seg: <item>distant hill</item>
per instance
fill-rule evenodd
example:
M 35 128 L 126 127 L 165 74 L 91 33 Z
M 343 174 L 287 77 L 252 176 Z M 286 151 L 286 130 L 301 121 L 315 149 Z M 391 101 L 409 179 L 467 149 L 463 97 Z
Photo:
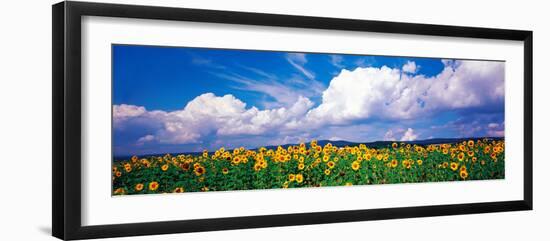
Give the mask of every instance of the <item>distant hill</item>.
M 504 137 L 478 137 L 476 138 L 437 138 L 421 140 L 409 141 L 385 141 L 363 142 L 352 142 L 340 140 L 335 141 L 323 140 L 319 140 L 318 144 L 322 146 L 327 145 L 325 144 L 330 143 L 334 146 L 340 147 L 349 146 L 356 146 L 362 144 L 366 145 L 367 147 L 374 148 L 378 148 L 390 146 L 394 142 L 420 145 L 443 144 L 451 144 L 469 140 L 473 140 L 475 141 L 483 139 L 496 140 L 504 140 Z M 289 147 L 287 146 L 299 145 L 297 144 L 286 144 L 280 146 L 285 148 Z M 277 148 L 279 146 L 265 146 L 269 149 Z
M 326 140 L 320 140 L 316 142 L 320 145 L 323 146 L 330 142 L 334 146 L 340 147 L 351 146 L 355 146 L 363 144 L 370 148 L 384 148 L 389 146 L 394 142 L 420 145 L 443 144 L 452 144 L 469 140 L 473 140 L 476 141 L 481 139 L 498 140 L 504 140 L 504 137 L 478 137 L 474 138 L 437 138 L 421 140 L 409 141 L 385 141 L 363 142 L 352 142 L 341 140 L 332 141 Z M 193 155 L 202 154 L 202 152 L 182 152 L 180 153 L 169 153 L 172 155 L 189 154 Z M 131 156 L 115 156 L 114 159 L 119 160 L 127 160 L 131 158 Z M 294 146 L 299 144 L 297 142 L 292 144 L 288 144 L 280 145 L 281 147 L 286 148 L 289 146 Z M 160 156 L 166 154 L 164 153 L 163 154 L 159 154 L 139 155 L 143 157 L 146 156 Z M 273 145 L 275 146 L 265 146 L 265 148 L 270 149 L 275 149 L 279 146 Z M 251 149 L 256 151 L 260 147 Z

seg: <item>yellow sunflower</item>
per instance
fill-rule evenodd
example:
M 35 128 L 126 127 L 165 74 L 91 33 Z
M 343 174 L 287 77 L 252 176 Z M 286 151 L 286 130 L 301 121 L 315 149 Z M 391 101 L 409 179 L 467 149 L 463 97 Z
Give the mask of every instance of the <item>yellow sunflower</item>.
M 169 167 L 169 165 L 167 164 L 165 164 L 161 166 L 161 170 L 163 171 L 167 171 Z
M 261 170 L 262 168 L 262 166 L 260 164 L 256 163 L 253 168 L 254 168 L 254 169 L 256 172 Z
M 331 170 L 329 169 L 325 169 L 324 172 L 324 174 L 328 176 L 329 174 L 330 176 Z
M 466 179 L 468 176 L 468 172 L 466 171 L 460 171 L 460 176 L 462 179 Z
M 268 163 L 266 163 L 268 162 L 264 160 L 260 162 L 261 167 L 263 168 L 267 168 Z
M 450 167 L 453 171 L 456 171 L 458 168 L 458 163 L 455 162 L 451 162 Z
M 142 191 L 144 187 L 144 184 L 140 183 L 139 183 L 135 185 L 135 190 L 138 191 Z
M 124 168 L 126 172 L 131 172 L 132 171 L 132 167 L 131 164 L 127 163 L 125 165 L 124 163 Z
M 296 175 L 294 174 L 289 174 L 288 177 L 289 181 L 291 181 L 291 182 L 295 180 L 296 179 Z
M 296 174 L 296 178 L 295 176 L 296 180 L 296 182 L 301 183 L 302 183 L 304 179 L 302 174 Z
M 154 181 L 152 182 L 150 182 L 149 185 L 149 190 L 153 191 L 157 190 L 159 186 L 158 182 Z
M 184 188 L 182 187 L 179 187 L 175 188 L 173 192 L 176 193 L 183 193 L 184 192 Z
M 357 171 L 360 167 L 360 163 L 356 161 L 354 161 L 351 166 L 354 171 Z
M 331 169 L 335 167 L 335 163 L 333 161 L 329 161 L 327 164 L 327 166 Z
M 195 171 L 196 176 L 200 176 L 204 174 L 206 170 L 205 169 L 205 168 L 199 165 L 199 166 L 194 169 L 194 173 Z
M 370 161 L 372 157 L 370 154 L 366 154 L 364 159 L 368 161 Z
M 393 168 L 397 167 L 398 163 L 398 161 L 394 159 L 394 160 L 391 161 L 391 167 Z
M 459 161 L 463 161 L 465 156 L 463 152 L 460 152 L 457 156 L 457 157 Z
M 146 159 L 142 159 L 141 161 L 142 165 L 148 168 L 149 166 L 150 168 L 150 162 Z
M 188 171 L 190 168 L 190 164 L 186 162 L 181 164 L 180 163 L 180 168 L 185 171 Z
M 121 195 L 125 194 L 125 190 L 122 188 L 117 188 L 114 192 L 115 195 Z

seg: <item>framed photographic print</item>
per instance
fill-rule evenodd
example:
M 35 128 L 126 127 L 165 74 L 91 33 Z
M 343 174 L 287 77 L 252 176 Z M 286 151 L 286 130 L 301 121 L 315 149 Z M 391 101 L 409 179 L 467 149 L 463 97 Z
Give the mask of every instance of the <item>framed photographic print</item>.
M 296 225 L 523 210 L 532 210 L 532 31 L 525 31 L 283 15 L 65 1 L 53 6 L 53 235 L 62 239 L 78 239 Z

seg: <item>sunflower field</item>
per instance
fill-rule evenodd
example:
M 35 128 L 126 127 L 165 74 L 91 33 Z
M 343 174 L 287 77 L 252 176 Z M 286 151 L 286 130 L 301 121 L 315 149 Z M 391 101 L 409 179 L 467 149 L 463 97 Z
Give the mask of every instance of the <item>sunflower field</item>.
M 355 146 L 336 147 L 329 143 L 322 146 L 315 141 L 292 146 L 269 149 L 263 147 L 256 150 L 248 150 L 244 148 L 229 150 L 222 148 L 213 152 L 204 151 L 201 155 L 175 155 L 132 157 L 127 160 L 115 160 L 112 165 L 112 195 L 195 192 L 261 189 L 358 185 L 477 180 L 503 179 L 505 174 L 504 153 L 504 140 L 495 140 L 481 139 L 476 141 L 472 140 L 455 143 L 424 145 L 414 145 L 396 142 L 381 148 L 370 148 L 363 144 Z

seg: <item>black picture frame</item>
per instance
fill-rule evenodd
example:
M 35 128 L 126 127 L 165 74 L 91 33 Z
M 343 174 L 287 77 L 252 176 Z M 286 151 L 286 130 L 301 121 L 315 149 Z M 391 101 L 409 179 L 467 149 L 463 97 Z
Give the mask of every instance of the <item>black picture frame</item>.
M 159 234 L 283 226 L 420 217 L 526 210 L 533 210 L 532 168 L 533 74 L 533 31 L 450 26 L 314 17 L 192 9 L 65 1 L 52 5 L 53 97 L 53 159 L 52 230 L 53 236 L 63 239 L 80 239 Z M 358 31 L 385 33 L 459 37 L 522 41 L 524 46 L 524 187 L 523 199 L 509 201 L 394 208 L 272 215 L 157 222 L 141 222 L 129 224 L 82 226 L 81 221 L 82 208 L 81 203 L 81 103 L 81 20 L 82 16 L 95 16 L 183 21 L 306 28 L 317 29 Z

